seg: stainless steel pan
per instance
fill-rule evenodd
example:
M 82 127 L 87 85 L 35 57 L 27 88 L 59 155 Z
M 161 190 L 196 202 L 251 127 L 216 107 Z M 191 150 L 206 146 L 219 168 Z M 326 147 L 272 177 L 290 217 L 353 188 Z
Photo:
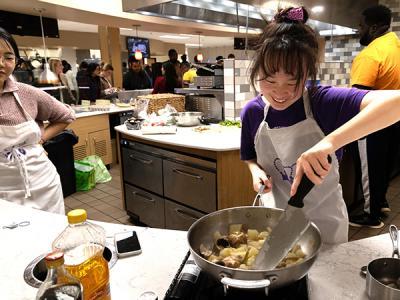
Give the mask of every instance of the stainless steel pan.
M 362 274 L 366 276 L 366 288 L 368 296 L 372 300 L 395 300 L 400 299 L 400 264 L 398 244 L 398 231 L 396 225 L 390 225 L 389 232 L 392 239 L 393 247 L 392 258 L 379 258 L 370 262 L 367 267 L 362 267 Z
M 187 126 L 187 127 L 200 125 L 200 119 L 203 115 L 203 113 L 201 112 L 179 112 L 171 114 L 175 119 L 178 126 Z
M 214 245 L 213 235 L 216 230 L 222 234 L 227 233 L 229 224 L 245 224 L 248 228 L 260 230 L 264 230 L 269 226 L 273 227 L 278 221 L 284 210 L 264 207 L 255 207 L 249 206 L 224 209 L 207 215 L 196 221 L 189 229 L 187 237 L 191 253 L 196 263 L 201 269 L 222 282 L 225 288 L 229 287 L 244 288 L 248 289 L 253 288 L 265 288 L 267 293 L 269 289 L 273 289 L 293 283 L 306 275 L 316 258 L 320 249 L 321 243 L 321 236 L 317 227 L 312 223 L 303 235 L 298 242 L 305 253 L 306 257 L 304 261 L 296 265 L 280 269 L 270 270 L 246 270 L 230 268 L 212 263 L 201 257 L 199 249 L 201 244 L 208 246 Z

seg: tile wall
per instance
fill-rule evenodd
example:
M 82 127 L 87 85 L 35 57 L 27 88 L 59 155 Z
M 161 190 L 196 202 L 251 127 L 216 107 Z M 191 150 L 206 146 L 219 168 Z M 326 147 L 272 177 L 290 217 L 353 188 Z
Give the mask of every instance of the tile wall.
M 224 103 L 225 111 L 225 118 L 230 119 L 240 119 L 240 112 L 244 105 L 256 95 L 255 91 L 252 87 L 249 80 L 250 74 L 250 68 L 251 60 L 230 59 L 226 59 L 224 62 L 224 91 L 225 99 Z
M 354 57 L 364 48 L 359 43 L 359 37 L 355 35 L 353 36 L 339 36 L 333 37 L 332 42 L 327 36 L 325 46 L 325 62 L 320 65 L 320 70 L 319 79 L 321 84 L 340 86 L 350 86 L 350 77 L 351 63 Z M 388 7 L 392 10 L 393 19 L 392 20 L 392 30 L 400 37 L 400 0 L 381 0 L 379 3 Z
M 320 84 L 348 87 L 350 84 L 350 73 L 352 60 L 363 48 L 359 43 L 359 39 L 356 34 L 351 36 L 334 36 L 331 42 L 330 36 L 326 38 L 325 49 L 325 61 L 320 64 L 320 71 L 317 79 L 320 80 Z M 255 92 L 249 81 L 249 67 L 252 60 L 230 59 L 225 59 L 224 63 L 225 109 L 225 117 L 228 119 L 239 119 L 241 110 L 247 102 L 255 96 Z M 392 30 L 400 37 L 400 0 L 381 0 L 380 3 L 389 7 L 392 11 L 393 16 L 392 25 Z

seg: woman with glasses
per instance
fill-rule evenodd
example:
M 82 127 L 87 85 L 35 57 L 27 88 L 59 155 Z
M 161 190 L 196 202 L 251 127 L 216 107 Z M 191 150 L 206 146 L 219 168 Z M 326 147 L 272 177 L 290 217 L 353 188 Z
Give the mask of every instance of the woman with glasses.
M 15 203 L 51 212 L 64 214 L 64 204 L 60 178 L 54 166 L 47 157 L 41 144 L 64 130 L 75 118 L 72 110 L 48 94 L 32 86 L 16 82 L 12 75 L 19 58 L 18 48 L 15 41 L 9 33 L 0 27 L 0 179 L 0 198 Z M 48 127 L 43 126 L 43 121 L 49 121 Z

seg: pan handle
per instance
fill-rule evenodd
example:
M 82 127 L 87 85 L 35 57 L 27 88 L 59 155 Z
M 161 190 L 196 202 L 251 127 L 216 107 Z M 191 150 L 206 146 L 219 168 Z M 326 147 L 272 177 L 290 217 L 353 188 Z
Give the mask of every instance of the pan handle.
M 272 281 L 276 280 L 278 276 L 274 275 L 268 277 L 268 278 L 260 280 L 244 280 L 234 279 L 229 277 L 222 273 L 221 275 L 220 273 L 221 279 L 222 280 L 220 280 L 224 287 L 224 294 L 226 295 L 228 288 L 231 287 L 242 289 L 256 289 L 265 288 L 265 294 L 268 295 L 268 289 Z
M 390 235 L 392 240 L 393 248 L 392 257 L 398 256 L 396 257 L 399 258 L 398 240 L 398 230 L 396 226 L 394 225 L 390 225 L 389 230 Z

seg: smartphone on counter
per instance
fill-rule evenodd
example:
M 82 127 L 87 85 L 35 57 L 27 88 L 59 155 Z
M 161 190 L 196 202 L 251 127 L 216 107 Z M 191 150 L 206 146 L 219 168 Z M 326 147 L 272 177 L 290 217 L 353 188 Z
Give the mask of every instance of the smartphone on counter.
M 116 233 L 114 237 L 115 245 L 115 247 L 118 257 L 123 257 L 140 254 L 142 252 L 140 244 L 137 235 L 135 231 L 125 231 L 127 232 Z

